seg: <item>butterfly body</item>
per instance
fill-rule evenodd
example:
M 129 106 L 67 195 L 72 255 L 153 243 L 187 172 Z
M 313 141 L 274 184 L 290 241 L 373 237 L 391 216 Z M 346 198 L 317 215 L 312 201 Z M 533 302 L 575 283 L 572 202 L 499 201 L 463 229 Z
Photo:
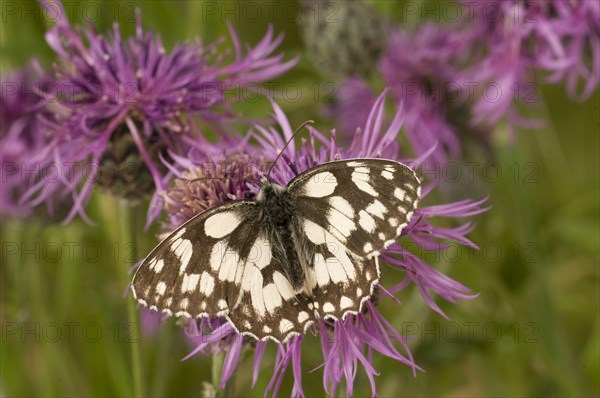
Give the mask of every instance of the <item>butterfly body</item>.
M 263 215 L 261 224 L 263 228 L 272 230 L 267 232 L 271 237 L 271 241 L 278 244 L 272 245 L 283 250 L 273 251 L 273 256 L 280 257 L 275 260 L 282 265 L 282 269 L 296 291 L 302 288 L 304 284 L 304 276 L 301 268 L 300 261 L 296 247 L 296 243 L 301 239 L 295 233 L 297 227 L 294 223 L 295 217 L 294 204 L 294 199 L 288 192 L 286 188 L 270 181 L 265 176 L 262 180 L 262 186 L 257 198 L 258 205 Z
M 256 201 L 244 200 L 227 202 L 201 213 L 177 229 L 151 252 L 138 269 L 131 287 L 137 302 L 156 310 L 177 316 L 196 317 L 226 316 L 240 333 L 259 339 L 269 338 L 281 342 L 306 331 L 319 318 L 340 319 L 362 310 L 364 302 L 370 298 L 379 279 L 378 255 L 394 241 L 408 223 L 416 207 L 420 191 L 420 182 L 413 171 L 401 163 L 379 159 L 355 159 L 326 163 L 307 170 L 296 177 L 285 188 L 264 178 Z

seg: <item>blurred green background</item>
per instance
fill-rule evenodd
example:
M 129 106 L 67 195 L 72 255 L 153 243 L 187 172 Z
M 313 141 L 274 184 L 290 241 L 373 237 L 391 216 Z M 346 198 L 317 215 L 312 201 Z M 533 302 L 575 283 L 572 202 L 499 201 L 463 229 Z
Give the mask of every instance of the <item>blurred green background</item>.
M 399 331 L 414 337 L 409 344 L 417 362 L 426 372 L 413 377 L 411 370 L 376 354 L 375 359 L 379 396 L 596 396 L 600 395 L 599 188 L 599 159 L 600 97 L 598 90 L 585 104 L 569 101 L 562 86 L 542 86 L 534 115 L 546 119 L 546 127 L 535 131 L 519 130 L 515 145 L 508 144 L 506 126 L 498 125 L 493 160 L 502 175 L 490 177 L 484 170 L 489 159 L 475 148 L 464 161 L 477 161 L 472 183 L 464 176 L 448 193 L 432 195 L 425 205 L 466 197 L 478 199 L 489 194 L 492 210 L 475 218 L 478 227 L 468 236 L 483 248 L 479 252 L 455 247 L 440 257 L 424 252 L 431 264 L 479 294 L 477 299 L 451 304 L 438 300 L 451 319 L 447 321 L 427 308 L 414 286 L 400 293 L 401 307 L 387 299 L 379 306 Z M 137 324 L 129 324 L 124 291 L 130 279 L 126 271 L 155 245 L 157 228 L 143 232 L 145 209 L 140 208 L 129 218 L 130 231 L 122 227 L 125 214 L 118 201 L 98 191 L 88 208 L 96 227 L 77 220 L 66 226 L 42 220 L 2 219 L 0 396 L 132 396 L 131 345 L 141 350 L 144 393 L 148 396 L 200 396 L 203 381 L 210 381 L 210 358 L 199 356 L 180 362 L 192 348 L 173 319 L 166 320 L 154 333 L 144 333 Z M 286 32 L 282 48 L 289 57 L 301 54 L 299 66 L 275 81 L 301 85 L 304 94 L 299 101 L 278 101 L 295 126 L 314 117 L 320 130 L 327 131 L 332 122 L 318 122 L 325 98 L 324 84 L 336 80 L 320 74 L 305 56 L 299 29 L 293 18 L 299 7 L 295 2 L 279 3 L 272 14 L 265 13 L 258 19 L 244 17 L 243 2 L 162 1 L 82 2 L 65 3 L 73 11 L 72 22 L 81 22 L 83 14 L 94 19 L 99 31 L 105 31 L 117 19 L 126 35 L 134 32 L 134 7 L 141 7 L 144 26 L 161 34 L 167 46 L 199 36 L 207 43 L 227 33 L 223 17 L 229 18 L 246 43 L 257 43 L 271 18 L 277 32 Z M 54 56 L 42 38 L 47 26 L 35 1 L 2 2 L 1 63 L 2 73 L 23 66 L 32 56 L 48 67 Z M 252 356 L 247 353 L 240 366 L 235 387 L 237 396 L 262 396 L 274 363 L 274 350 L 270 347 L 263 363 L 263 372 L 255 389 L 250 391 Z M 307 396 L 324 396 L 321 371 L 307 372 L 322 363 L 318 342 L 308 339 L 303 350 L 303 384 Z M 414 16 L 403 16 L 399 2 L 375 1 L 370 2 L 391 18 L 415 26 Z M 265 116 L 270 109 L 264 100 L 238 105 L 247 114 Z M 367 377 L 359 370 L 354 396 L 371 396 Z M 387 287 L 402 277 L 389 271 L 382 280 Z M 291 391 L 291 370 L 279 394 L 285 396 Z M 263 3 L 255 3 L 263 11 L 270 8 Z M 16 6 L 17 15 L 7 5 Z

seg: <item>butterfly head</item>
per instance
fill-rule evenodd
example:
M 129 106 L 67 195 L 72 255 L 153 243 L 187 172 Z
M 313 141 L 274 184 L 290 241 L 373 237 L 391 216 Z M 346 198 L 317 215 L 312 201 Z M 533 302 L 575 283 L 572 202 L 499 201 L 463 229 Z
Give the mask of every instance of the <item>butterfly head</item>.
M 259 202 L 269 201 L 276 198 L 281 197 L 286 190 L 286 188 L 271 181 L 266 177 L 268 176 L 263 176 L 261 180 L 261 188 L 257 198 Z

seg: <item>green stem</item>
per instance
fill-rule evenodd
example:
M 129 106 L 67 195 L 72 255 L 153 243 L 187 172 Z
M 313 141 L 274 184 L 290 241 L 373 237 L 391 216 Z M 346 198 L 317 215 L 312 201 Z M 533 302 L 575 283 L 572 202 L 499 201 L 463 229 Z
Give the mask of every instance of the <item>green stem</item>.
M 213 353 L 212 358 L 212 365 L 211 363 L 212 371 L 212 383 L 216 391 L 216 396 L 220 398 L 229 398 L 234 396 L 235 392 L 235 378 L 236 374 L 234 373 L 228 381 L 224 389 L 221 389 L 220 386 L 222 375 L 222 370 L 225 358 L 226 352 L 221 352 L 219 353 Z
M 124 200 L 119 200 L 119 213 L 120 231 L 123 256 L 121 258 L 125 259 L 133 254 L 135 258 L 136 242 L 136 228 L 135 209 L 131 209 L 131 204 Z M 129 342 L 131 351 L 133 386 L 133 397 L 144 397 L 142 378 L 141 353 L 139 340 L 133 339 Z M 133 297 L 127 296 L 127 313 L 129 323 L 134 326 L 134 330 L 139 331 L 138 315 Z M 120 264 L 122 270 L 120 272 L 124 279 L 124 287 L 130 283 L 130 275 L 128 274 L 129 264 Z M 126 249 L 133 245 L 134 254 Z

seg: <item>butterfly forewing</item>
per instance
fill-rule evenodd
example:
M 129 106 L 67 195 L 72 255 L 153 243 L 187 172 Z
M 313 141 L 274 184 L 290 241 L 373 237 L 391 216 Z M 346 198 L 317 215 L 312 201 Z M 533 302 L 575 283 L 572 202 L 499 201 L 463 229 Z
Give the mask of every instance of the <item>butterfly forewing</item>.
M 373 257 L 395 241 L 412 216 L 417 204 L 420 193 L 420 183 L 414 172 L 409 167 L 397 162 L 380 159 L 357 159 L 326 163 L 311 169 L 295 178 L 289 185 L 290 195 L 296 196 L 296 213 L 299 218 L 312 221 L 336 237 L 346 249 L 359 256 Z
M 239 281 L 243 272 L 240 254 L 256 241 L 260 230 L 256 201 L 233 201 L 213 208 L 198 215 L 180 227 L 164 240 L 150 253 L 137 270 L 132 283 L 132 291 L 137 301 L 152 309 L 178 316 L 196 317 L 201 316 L 211 316 L 227 314 L 234 301 L 239 295 Z

